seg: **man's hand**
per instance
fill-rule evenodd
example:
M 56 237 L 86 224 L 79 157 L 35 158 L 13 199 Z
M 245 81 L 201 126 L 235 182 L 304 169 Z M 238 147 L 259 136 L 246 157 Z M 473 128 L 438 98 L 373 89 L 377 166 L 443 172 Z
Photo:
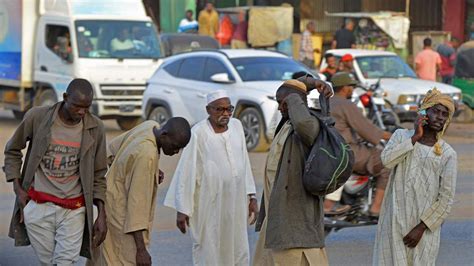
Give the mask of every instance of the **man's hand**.
M 186 226 L 190 227 L 189 226 L 189 217 L 185 214 L 178 212 L 177 215 L 177 221 L 176 219 L 177 226 L 182 233 L 185 234 L 186 232 Z
M 102 200 L 95 200 L 94 202 L 98 209 L 98 216 L 94 224 L 93 229 L 93 246 L 97 248 L 105 240 L 107 233 L 106 215 L 105 210 L 104 204 Z
M 422 222 L 421 222 L 411 230 L 403 239 L 404 244 L 408 247 L 411 248 L 415 248 L 421 239 L 425 230 L 427 229 L 427 226 Z
M 158 184 L 161 184 L 164 180 L 165 176 L 164 178 L 164 174 L 160 169 L 159 172 L 159 179 Z
M 142 248 L 144 249 L 137 249 L 136 256 L 136 265 L 139 266 L 147 266 L 152 265 L 152 262 L 151 257 L 146 248 Z
M 415 131 L 415 132 L 411 139 L 412 139 L 412 144 L 414 144 L 418 141 L 423 137 L 424 131 L 423 127 L 424 125 L 424 121 L 426 121 L 429 119 L 425 116 L 419 115 L 415 121 L 414 125 Z
M 145 230 L 138 230 L 140 231 L 135 231 L 130 233 L 133 237 L 135 242 L 136 250 L 136 265 L 143 266 L 148 266 L 152 264 L 151 259 L 151 257 L 148 252 L 145 245 L 143 235 L 143 231 Z
M 297 80 L 302 82 L 306 85 L 308 94 L 312 89 L 317 89 L 319 93 L 324 95 L 327 99 L 333 95 L 333 92 L 330 86 L 325 82 L 321 80 L 313 78 L 313 77 L 307 75 L 299 78 Z
M 20 180 L 18 179 L 14 179 L 14 185 L 13 183 L 15 193 L 18 198 L 20 210 L 20 223 L 23 223 L 24 221 L 23 209 L 24 209 L 30 199 L 26 191 L 24 191 L 20 183 Z
M 251 198 L 249 202 L 249 217 L 248 217 L 250 221 L 250 225 L 252 225 L 256 222 L 258 215 L 258 204 L 256 199 L 255 198 Z

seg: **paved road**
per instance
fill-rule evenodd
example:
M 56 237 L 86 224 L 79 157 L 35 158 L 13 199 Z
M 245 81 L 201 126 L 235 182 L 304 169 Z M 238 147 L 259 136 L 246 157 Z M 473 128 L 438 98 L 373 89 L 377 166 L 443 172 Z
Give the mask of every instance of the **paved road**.
M 464 125 L 454 124 L 449 131 L 446 139 L 455 149 L 458 153 L 459 161 L 459 173 L 455 206 L 450 217 L 443 226 L 440 254 L 438 260 L 438 265 L 474 265 L 474 162 L 474 124 Z M 176 230 L 174 225 L 175 213 L 171 210 L 161 205 L 178 159 L 178 157 L 168 157 L 164 156 L 160 164 L 166 176 L 166 180 L 159 190 L 157 207 L 151 249 L 154 265 L 191 265 L 191 243 L 189 235 L 183 235 Z M 372 250 L 375 234 L 375 226 L 370 227 L 345 229 L 330 235 L 327 239 L 327 248 L 331 265 L 369 265 L 371 261 Z M 6 236 L 14 198 L 11 184 L 6 184 L 3 172 L 0 172 L 0 265 L 38 265 L 31 247 L 13 247 L 13 241 Z M 2 152 L 6 142 L 13 132 L 18 123 L 9 112 L 0 111 L 0 148 Z M 262 175 L 266 153 L 250 153 L 252 168 L 256 180 L 258 191 L 262 191 Z M 108 139 L 121 133 L 113 121 L 106 121 Z M 252 226 L 249 230 L 249 238 L 251 250 L 253 250 L 258 237 Z M 0 165 L 3 165 L 3 151 L 0 155 Z

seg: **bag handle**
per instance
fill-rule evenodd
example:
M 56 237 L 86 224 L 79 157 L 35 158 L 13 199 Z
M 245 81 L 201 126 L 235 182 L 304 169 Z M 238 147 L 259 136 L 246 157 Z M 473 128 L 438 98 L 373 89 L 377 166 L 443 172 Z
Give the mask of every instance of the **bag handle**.
M 320 106 L 321 110 L 322 116 L 326 117 L 330 116 L 329 115 L 330 110 L 329 99 L 327 98 L 322 94 L 320 94 L 319 97 Z

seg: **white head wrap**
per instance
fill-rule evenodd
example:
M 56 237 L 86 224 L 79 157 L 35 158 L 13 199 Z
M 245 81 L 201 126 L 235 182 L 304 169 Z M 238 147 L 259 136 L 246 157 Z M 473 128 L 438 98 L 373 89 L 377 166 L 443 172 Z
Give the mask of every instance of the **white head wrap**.
M 219 99 L 226 98 L 230 98 L 225 90 L 217 90 L 208 94 L 207 95 L 207 103 L 208 105 L 213 102 Z

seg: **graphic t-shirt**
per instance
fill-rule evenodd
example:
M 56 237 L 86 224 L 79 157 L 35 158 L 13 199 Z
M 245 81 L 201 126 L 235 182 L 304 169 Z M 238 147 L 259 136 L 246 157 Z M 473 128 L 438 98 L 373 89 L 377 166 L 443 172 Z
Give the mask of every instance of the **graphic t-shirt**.
M 71 126 L 64 123 L 56 112 L 56 118 L 51 128 L 51 136 L 50 143 L 45 154 L 43 156 L 35 175 L 34 186 L 35 190 L 53 195 L 60 198 L 74 198 L 82 195 L 82 189 L 79 176 L 80 150 L 82 136 L 83 122 Z

